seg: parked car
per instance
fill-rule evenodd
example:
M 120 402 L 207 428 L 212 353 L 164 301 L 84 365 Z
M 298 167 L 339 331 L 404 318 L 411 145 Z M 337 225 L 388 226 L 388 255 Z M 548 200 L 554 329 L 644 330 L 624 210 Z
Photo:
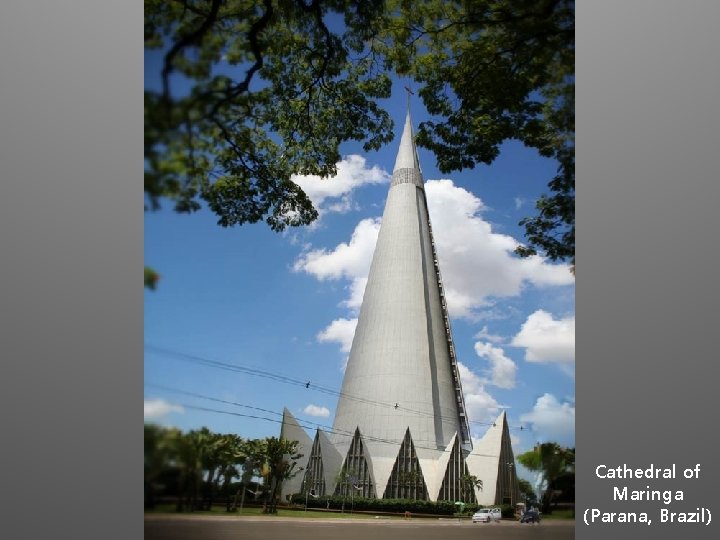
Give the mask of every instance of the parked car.
M 483 522 L 498 521 L 501 519 L 501 509 L 493 507 L 494 508 L 484 508 L 479 510 L 473 514 L 472 519 L 473 523 L 479 522 Z
M 540 523 L 540 516 L 539 512 L 535 509 L 530 509 L 525 511 L 522 515 L 520 519 L 520 523 Z

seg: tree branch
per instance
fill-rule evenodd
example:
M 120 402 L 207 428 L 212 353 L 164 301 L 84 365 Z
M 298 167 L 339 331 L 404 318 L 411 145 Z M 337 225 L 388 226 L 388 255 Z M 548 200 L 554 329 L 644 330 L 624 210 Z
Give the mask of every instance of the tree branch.
M 174 70 L 173 62 L 175 58 L 183 49 L 200 41 L 213 25 L 216 20 L 222 0 L 212 0 L 212 4 L 209 12 L 200 26 L 193 32 L 179 39 L 172 47 L 164 57 L 164 66 L 162 71 L 163 91 L 163 97 L 165 101 L 169 101 L 170 97 L 169 84 L 169 74 Z
M 261 31 L 267 27 L 274 12 L 271 0 L 264 0 L 265 11 L 259 20 L 255 21 L 248 32 L 248 39 L 255 61 L 253 65 L 247 70 L 244 80 L 231 89 L 229 88 L 224 99 L 218 100 L 208 115 L 213 118 L 221 106 L 243 93 L 248 91 L 252 79 L 256 72 L 260 70 L 264 63 L 263 52 L 260 46 L 258 38 Z

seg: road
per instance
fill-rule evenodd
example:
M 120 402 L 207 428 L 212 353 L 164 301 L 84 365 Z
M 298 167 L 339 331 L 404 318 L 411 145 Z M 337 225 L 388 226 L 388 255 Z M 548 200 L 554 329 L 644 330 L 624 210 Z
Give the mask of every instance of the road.
M 481 538 L 485 540 L 517 539 L 550 540 L 573 540 L 575 531 L 574 522 L 556 521 L 546 521 L 540 524 L 521 524 L 515 521 L 504 521 L 499 523 L 473 524 L 469 521 L 416 519 L 404 520 L 351 520 L 311 519 L 274 517 L 238 517 L 145 515 L 145 540 L 289 540 L 382 540 L 386 538 L 394 540 L 452 540 Z

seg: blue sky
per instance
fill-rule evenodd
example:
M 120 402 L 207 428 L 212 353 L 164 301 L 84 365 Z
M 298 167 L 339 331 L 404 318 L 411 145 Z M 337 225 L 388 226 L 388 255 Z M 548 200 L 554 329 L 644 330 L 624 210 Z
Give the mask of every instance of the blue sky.
M 395 80 L 392 97 L 383 103 L 395 122 L 395 140 L 377 152 L 364 153 L 357 142 L 343 145 L 337 179 L 295 178 L 318 206 L 321 216 L 316 224 L 275 234 L 263 223 L 225 229 L 216 224 L 217 218 L 207 209 L 190 215 L 173 213 L 170 203 L 145 215 L 145 263 L 161 273 L 157 291 L 145 291 L 145 420 L 188 430 L 205 426 L 216 432 L 231 432 L 249 438 L 279 435 L 279 423 L 237 415 L 252 415 L 279 420 L 284 406 L 308 425 L 331 426 L 337 401 L 335 394 L 319 392 L 314 385 L 339 390 L 363 288 L 388 189 L 406 110 L 405 81 Z M 492 165 L 450 174 L 440 174 L 430 151 L 418 150 L 450 313 L 473 437 L 482 437 L 486 427 L 503 409 L 507 411 L 515 454 L 529 449 L 537 442 L 554 441 L 574 447 L 575 386 L 574 375 L 574 280 L 567 267 L 538 258 L 520 259 L 511 252 L 523 238 L 519 220 L 534 213 L 534 203 L 556 171 L 555 163 L 511 140 Z M 261 370 L 262 376 L 213 367 L 206 360 Z M 413 126 L 428 118 L 419 98 L 411 101 Z M 281 381 L 274 375 L 312 383 L 310 388 Z M 146 70 L 156 65 L 156 59 L 146 56 Z

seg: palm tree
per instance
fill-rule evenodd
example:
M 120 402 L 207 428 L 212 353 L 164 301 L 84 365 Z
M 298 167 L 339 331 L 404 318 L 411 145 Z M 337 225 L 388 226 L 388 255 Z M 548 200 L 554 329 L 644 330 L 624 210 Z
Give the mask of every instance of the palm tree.
M 178 460 L 178 464 L 181 468 L 180 495 L 178 499 L 177 511 L 183 511 L 188 504 L 190 511 L 199 510 L 198 501 L 203 474 L 203 466 L 205 459 L 205 455 L 214 436 L 208 428 L 204 427 L 199 430 L 192 430 L 186 434 L 178 433 L 174 440 Z
M 482 491 L 483 489 L 483 481 L 475 476 L 469 474 L 465 474 L 461 476 L 461 489 L 463 500 L 463 502 L 470 502 L 466 499 L 473 498 L 468 496 L 474 494 L 474 489 L 476 487 Z
M 250 439 L 242 442 L 239 447 L 238 463 L 242 464 L 243 470 L 241 477 L 241 486 L 236 494 L 230 511 L 234 511 L 237 507 L 238 494 L 241 498 L 240 503 L 240 510 L 242 512 L 247 486 L 255 475 L 260 473 L 260 468 L 263 462 L 263 448 L 262 441 L 254 439 Z
M 243 457 L 240 448 L 242 440 L 238 435 L 230 434 L 211 434 L 207 442 L 203 458 L 203 468 L 207 473 L 207 479 L 205 483 L 205 494 L 207 498 L 207 503 L 203 505 L 207 510 L 211 510 L 215 494 L 219 488 L 220 481 L 224 478 L 224 485 L 228 486 L 232 478 L 238 475 L 237 465 Z
M 219 485 L 221 478 L 223 482 L 222 489 L 225 494 L 227 494 L 233 478 L 239 477 L 239 472 L 238 465 L 241 465 L 245 459 L 244 453 L 242 449 L 244 441 L 240 436 L 232 434 L 227 434 L 222 436 L 221 443 L 218 449 L 219 464 L 215 487 L 219 489 Z M 226 502 L 226 510 L 231 511 L 231 505 L 229 497 Z
M 206 474 L 206 480 L 201 483 L 202 491 L 202 500 L 200 504 L 201 509 L 211 510 L 213 501 L 216 481 L 216 476 L 222 464 L 222 449 L 224 442 L 224 436 L 219 434 L 208 432 L 208 436 L 204 446 L 201 458 L 202 462 L 202 474 Z
M 280 489 L 283 481 L 296 475 L 301 469 L 296 470 L 297 460 L 303 455 L 296 452 L 299 442 L 269 437 L 264 440 L 261 446 L 262 451 L 263 463 L 262 471 L 265 478 L 267 489 L 265 513 L 276 513 Z
M 144 424 L 144 481 L 145 503 L 146 508 L 153 508 L 155 504 L 155 495 L 158 488 L 158 480 L 162 474 L 170 468 L 173 455 L 173 449 L 170 443 L 172 437 L 173 431 L 154 424 Z

